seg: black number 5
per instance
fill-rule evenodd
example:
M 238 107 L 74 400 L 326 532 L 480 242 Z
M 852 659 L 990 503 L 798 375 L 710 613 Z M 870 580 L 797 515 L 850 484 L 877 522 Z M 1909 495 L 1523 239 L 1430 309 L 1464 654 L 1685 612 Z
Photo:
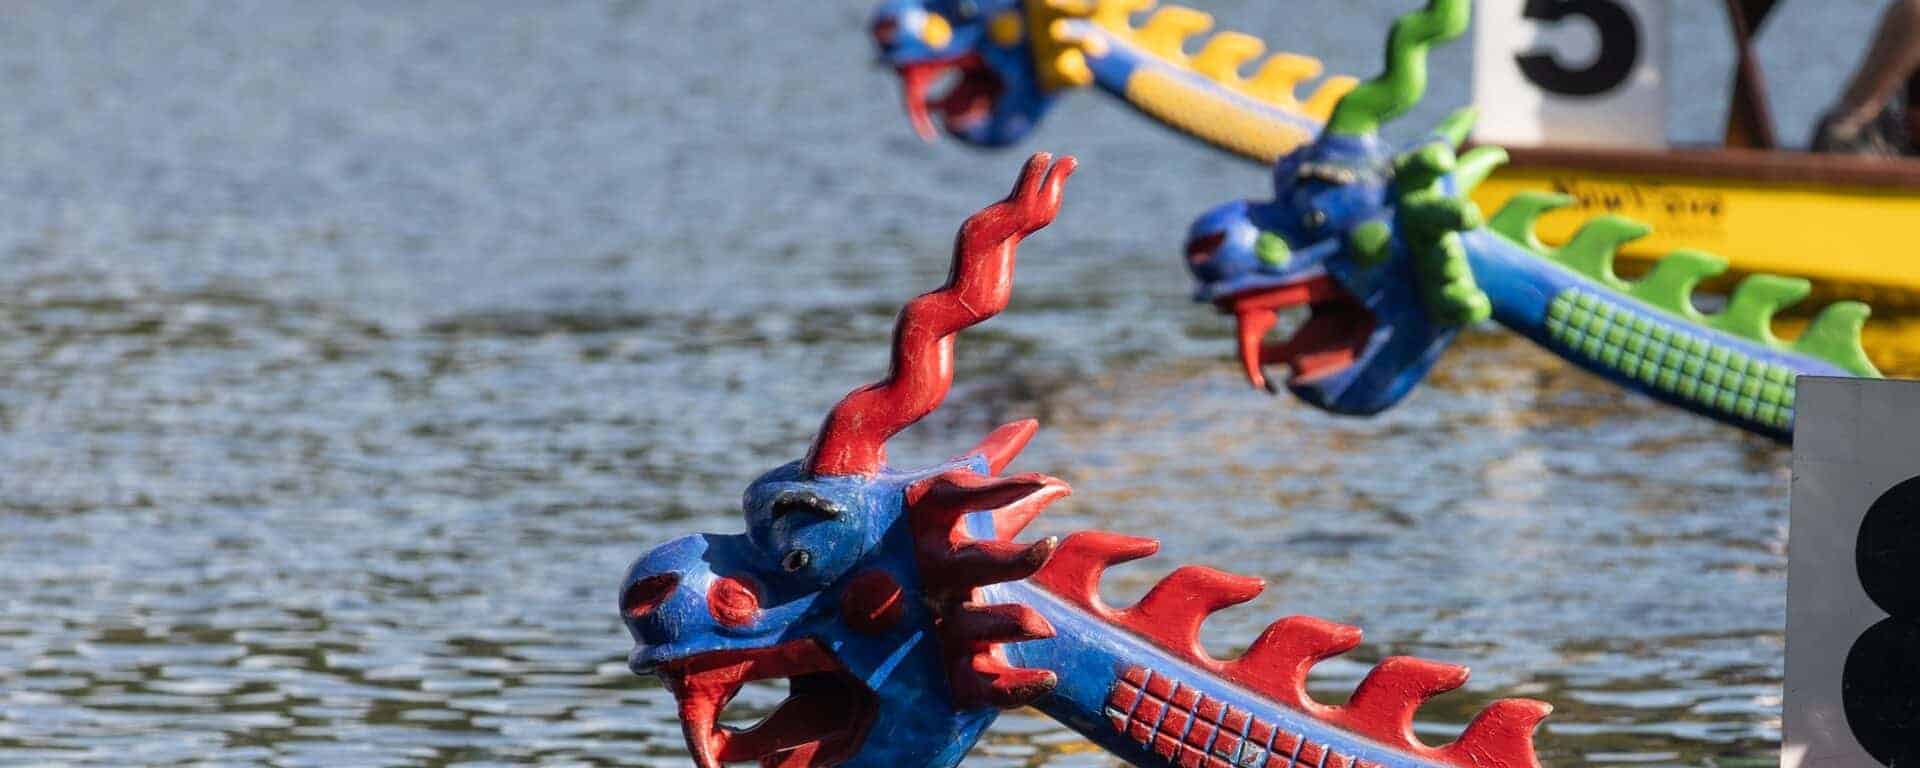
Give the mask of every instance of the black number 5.
M 1842 683 L 1842 699 L 1846 719 L 1858 742 L 1883 764 L 1900 768 L 1920 764 L 1920 478 L 1913 478 L 1893 487 L 1874 502 L 1863 521 L 1856 545 L 1856 570 L 1867 596 L 1891 617 L 1869 629 L 1854 644 L 1845 662 Z
M 1639 24 L 1629 9 L 1614 0 L 1528 0 L 1523 13 L 1527 19 L 1551 23 L 1561 22 L 1571 16 L 1581 16 L 1595 26 L 1599 37 L 1598 54 L 1590 64 L 1580 69 L 1569 69 L 1553 52 L 1535 51 L 1516 56 L 1519 66 L 1529 80 L 1548 92 L 1569 96 L 1588 97 L 1604 94 L 1618 87 L 1629 78 L 1641 54 Z

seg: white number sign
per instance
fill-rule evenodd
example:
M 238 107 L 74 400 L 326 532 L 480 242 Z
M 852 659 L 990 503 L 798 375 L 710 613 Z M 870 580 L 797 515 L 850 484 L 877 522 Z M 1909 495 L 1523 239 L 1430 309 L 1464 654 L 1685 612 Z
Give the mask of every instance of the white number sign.
M 1920 766 L 1920 382 L 1801 377 L 1798 384 L 1792 486 L 1783 768 L 1852 768 L 1859 766 Z
M 1476 0 L 1474 99 L 1482 114 L 1475 140 L 1512 146 L 1559 145 L 1665 147 L 1667 96 L 1661 73 L 1667 58 L 1666 0 Z

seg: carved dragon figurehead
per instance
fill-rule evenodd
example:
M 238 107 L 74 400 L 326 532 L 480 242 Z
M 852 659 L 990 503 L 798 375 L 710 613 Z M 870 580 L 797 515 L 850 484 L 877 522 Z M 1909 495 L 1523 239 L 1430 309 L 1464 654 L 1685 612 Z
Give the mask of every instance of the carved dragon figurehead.
M 1803 280 L 1755 274 L 1735 287 L 1724 311 L 1709 316 L 1696 308 L 1692 291 L 1702 280 L 1726 271 L 1725 260 L 1692 250 L 1671 254 L 1639 281 L 1622 280 L 1611 268 L 1618 247 L 1650 232 L 1645 226 L 1613 215 L 1590 222 L 1562 248 L 1549 248 L 1533 235 L 1532 224 L 1543 212 L 1570 202 L 1555 195 L 1521 194 L 1486 222 L 1467 196 L 1507 158 L 1499 147 L 1480 147 L 1456 156 L 1475 118 L 1471 110 L 1457 112 L 1421 141 L 1395 152 L 1379 138 L 1378 127 L 1416 105 L 1427 84 L 1427 49 L 1465 31 L 1471 0 L 1431 0 L 1424 9 L 1399 18 L 1390 35 L 1385 72 L 1340 100 L 1320 138 L 1276 163 L 1274 199 L 1236 201 L 1208 212 L 1191 226 L 1184 257 L 1199 286 L 1196 298 L 1237 317 L 1240 362 L 1251 383 L 1272 390 L 1263 366 L 1289 365 L 1288 389 L 1301 400 L 1334 413 L 1366 415 L 1394 406 L 1419 384 L 1461 328 L 1491 318 L 1594 373 L 1658 399 L 1777 440 L 1790 439 L 1794 414 L 1792 381 L 1797 375 L 1878 376 L 1859 343 L 1868 307 L 1855 301 L 1831 304 L 1791 343 L 1773 336 L 1773 313 L 1806 297 L 1811 287 Z M 1307 306 L 1307 319 L 1283 342 L 1266 341 L 1282 309 Z
M 935 115 L 946 132 L 965 143 L 986 147 L 1006 146 L 1022 139 L 1044 116 L 1055 101 L 1055 86 L 1042 77 L 1027 32 L 1028 19 L 1021 0 L 885 0 L 873 11 L 870 28 L 883 63 L 893 68 L 901 79 L 904 106 L 916 131 L 927 140 L 936 139 Z M 932 88 L 945 85 L 943 93 L 932 94 Z
M 1403 657 L 1384 660 L 1344 705 L 1323 705 L 1306 694 L 1306 676 L 1312 665 L 1358 646 L 1359 629 L 1301 616 L 1278 620 L 1236 660 L 1216 660 L 1199 646 L 1199 626 L 1214 612 L 1258 595 L 1262 581 L 1193 565 L 1175 571 L 1131 608 L 1109 607 L 1097 590 L 1105 568 L 1153 554 L 1155 541 L 1093 531 L 1019 544 L 1014 539 L 1048 505 L 1070 493 L 1063 481 L 1037 474 L 1002 474 L 1038 428 L 1032 420 L 1008 424 L 956 459 L 911 471 L 887 465 L 886 440 L 939 407 L 951 383 L 955 335 L 1008 306 L 1017 243 L 1053 220 L 1074 161 L 1029 160 L 1011 196 L 971 217 L 960 230 L 948 283 L 906 305 L 895 329 L 891 373 L 881 382 L 853 391 L 831 411 L 805 459 L 771 471 L 750 484 L 743 500 L 746 534 L 689 536 L 656 548 L 633 563 L 622 584 L 620 612 L 636 643 L 629 662 L 634 671 L 659 677 L 676 698 L 689 751 L 703 768 L 745 761 L 771 766 L 950 767 L 962 758 L 1002 708 L 1033 705 L 1129 762 L 1172 768 L 1262 768 L 1307 764 L 1327 768 L 1534 768 L 1532 732 L 1550 708 L 1528 700 L 1496 701 L 1447 746 L 1428 746 L 1413 734 L 1414 711 L 1426 700 L 1464 684 L 1466 668 Z M 791 695 L 759 724 L 739 730 L 719 723 L 720 713 L 749 681 L 787 679 Z
M 1184 6 L 1157 6 L 1156 0 L 884 0 L 872 14 L 871 28 L 882 62 L 899 73 L 906 109 L 917 131 L 928 140 L 936 138 L 936 114 L 951 137 L 978 147 L 1001 147 L 1017 142 L 1033 130 L 1064 91 L 1095 85 L 1152 118 L 1200 140 L 1266 163 L 1313 138 L 1336 102 L 1356 82 L 1350 77 L 1329 77 L 1306 93 L 1300 86 L 1322 75 L 1323 65 L 1312 57 L 1276 52 L 1255 65 L 1266 46 L 1251 35 L 1226 30 L 1189 45 L 1214 25 L 1210 15 Z M 943 78 L 952 82 L 941 94 L 931 95 Z
M 634 671 L 659 675 L 677 698 L 689 748 L 702 767 L 750 760 L 769 765 L 953 765 L 1003 706 L 1024 701 L 1054 684 L 1052 673 L 1010 667 L 989 645 L 1045 634 L 1044 623 L 1012 606 L 978 606 L 971 598 L 980 585 L 1024 577 L 1046 560 L 1053 544 L 950 541 L 961 512 L 990 509 L 997 523 L 1012 531 L 1068 490 L 1057 480 L 1039 476 L 996 477 L 1037 429 L 1032 421 L 998 429 L 975 449 L 945 464 L 910 471 L 886 465 L 885 441 L 938 407 L 951 383 L 955 334 L 1000 312 L 1009 300 L 1017 243 L 1053 220 L 1074 161 L 1039 155 L 1028 163 L 1011 197 L 972 216 L 960 230 L 948 285 L 909 302 L 899 319 L 888 378 L 850 393 L 825 420 L 806 459 L 772 470 L 749 485 L 742 502 L 748 531 L 742 535 L 696 535 L 668 543 L 638 559 L 625 580 L 619 609 L 637 645 L 629 660 Z M 761 724 L 741 732 L 720 726 L 716 717 L 746 681 L 787 678 L 793 695 Z
M 1241 200 L 1209 211 L 1191 227 L 1185 257 L 1200 286 L 1196 297 L 1238 317 L 1241 361 L 1251 382 L 1270 388 L 1262 364 L 1283 362 L 1293 370 L 1286 384 L 1299 398 L 1337 413 L 1368 414 L 1390 407 L 1418 383 L 1460 326 L 1486 317 L 1488 308 L 1463 264 L 1448 263 L 1459 243 L 1453 231 L 1478 225 L 1478 213 L 1464 197 L 1504 156 L 1497 150 L 1477 150 L 1457 159 L 1454 153 L 1473 117 L 1460 112 L 1432 135 L 1399 153 L 1379 138 L 1378 126 L 1414 106 L 1426 86 L 1426 55 L 1431 44 L 1460 35 L 1468 23 L 1468 0 L 1436 0 L 1427 9 L 1401 17 L 1391 36 L 1385 74 L 1360 86 L 1340 102 L 1318 140 L 1283 157 L 1276 165 L 1274 200 Z M 1264 343 L 1281 309 L 1305 305 L 1311 314 L 1289 341 Z

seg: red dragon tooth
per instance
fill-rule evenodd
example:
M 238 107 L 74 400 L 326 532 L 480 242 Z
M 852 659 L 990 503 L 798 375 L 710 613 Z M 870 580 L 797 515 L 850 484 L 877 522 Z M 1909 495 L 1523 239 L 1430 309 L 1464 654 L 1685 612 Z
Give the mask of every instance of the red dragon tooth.
M 1251 600 L 1264 590 L 1265 582 L 1261 579 L 1233 574 L 1201 566 L 1183 566 L 1155 585 L 1136 605 L 1121 612 L 1120 623 L 1167 649 L 1197 662 L 1212 662 L 1199 642 L 1199 630 L 1208 616 L 1224 608 Z
M 1478 768 L 1538 768 L 1539 764 L 1532 741 L 1532 735 L 1542 720 L 1552 712 L 1552 706 L 1544 702 L 1527 699 L 1502 699 L 1491 704 L 1472 721 L 1458 740 L 1438 751 L 1447 763 Z
M 989 466 L 989 474 L 998 475 L 1021 453 L 1039 429 L 1039 421 L 1032 419 L 1025 419 L 1002 425 L 994 430 L 973 448 L 956 458 L 964 458 L 979 455 L 986 459 Z
M 1358 628 L 1306 616 L 1291 616 L 1279 620 L 1270 625 L 1240 658 L 1224 666 L 1223 676 L 1242 686 L 1263 693 L 1288 706 L 1322 716 L 1332 709 L 1311 700 L 1306 691 L 1306 678 L 1311 667 L 1321 661 L 1351 650 L 1359 645 L 1362 635 Z
M 1414 750 L 1426 749 L 1413 732 L 1413 719 L 1418 708 L 1434 696 L 1457 689 L 1468 681 L 1468 668 L 1428 660 L 1402 656 L 1384 659 L 1361 682 L 1347 704 L 1339 708 L 1338 720 L 1352 730 L 1382 742 Z
M 1029 544 L 992 540 L 968 541 L 954 547 L 945 557 L 938 570 L 925 574 L 929 582 L 948 587 L 976 587 L 1025 579 L 1041 568 L 1052 554 L 1058 542 L 1054 537 Z
M 1028 606 L 1015 604 L 996 604 L 990 605 L 966 604 L 943 622 L 942 631 L 959 642 L 985 645 L 1051 638 L 1055 633 L 1053 626 L 1040 614 Z
M 1151 556 L 1158 551 L 1159 543 L 1154 540 L 1097 531 L 1083 531 L 1071 534 L 1062 542 L 1049 562 L 1030 579 L 1036 585 L 1073 604 L 1088 610 L 1098 616 L 1112 621 L 1114 614 L 1099 598 L 1099 582 L 1106 569 L 1111 566 Z

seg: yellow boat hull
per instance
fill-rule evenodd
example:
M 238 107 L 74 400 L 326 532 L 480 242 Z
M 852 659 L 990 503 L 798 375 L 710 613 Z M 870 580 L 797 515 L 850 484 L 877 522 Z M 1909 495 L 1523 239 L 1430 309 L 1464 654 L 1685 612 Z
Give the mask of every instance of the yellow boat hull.
M 1479 188 L 1473 198 L 1489 215 L 1519 191 L 1555 191 L 1573 197 L 1575 204 L 1541 218 L 1537 232 L 1550 244 L 1564 244 L 1582 222 L 1610 212 L 1654 226 L 1654 234 L 1627 247 L 1621 257 L 1627 273 L 1677 249 L 1705 250 L 1728 259 L 1737 274 L 1762 272 L 1811 278 L 1823 298 L 1857 298 L 1883 309 L 1920 308 L 1920 162 L 1867 160 L 1738 150 L 1643 152 L 1621 151 L 1515 150 L 1514 160 Z

